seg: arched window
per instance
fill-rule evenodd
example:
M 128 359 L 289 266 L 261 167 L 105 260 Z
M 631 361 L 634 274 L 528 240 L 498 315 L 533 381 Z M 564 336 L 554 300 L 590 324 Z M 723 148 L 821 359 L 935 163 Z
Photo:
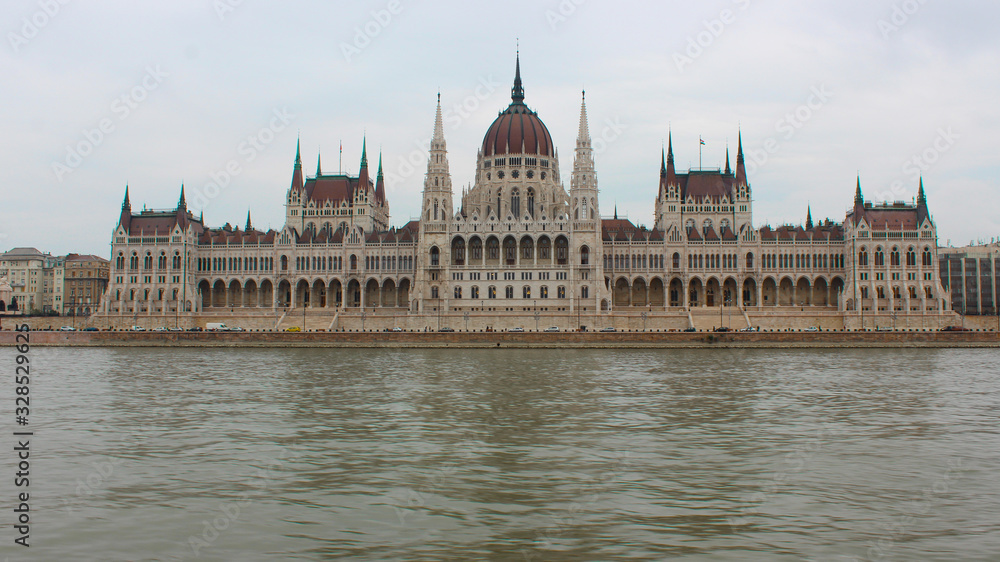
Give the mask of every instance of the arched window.
M 933 260 L 932 254 L 929 247 L 925 247 L 922 257 L 922 266 L 932 266 L 933 264 L 932 260 Z
M 281 259 L 281 267 L 282 271 L 286 271 L 288 268 L 288 257 L 282 254 Z
M 157 263 L 157 269 L 162 270 L 166 269 L 167 258 L 164 252 L 162 252 L 158 258 Z
M 533 219 L 535 215 L 535 192 L 533 188 L 529 188 L 527 192 L 527 210 L 529 214 Z
M 440 250 L 435 246 L 430 249 L 430 264 L 433 268 L 439 266 Z M 354 263 L 353 265 L 354 256 L 352 256 L 352 269 L 354 269 Z
M 515 188 L 512 191 L 511 198 L 511 202 L 510 206 L 511 212 L 515 220 L 519 220 L 521 218 L 520 213 L 520 203 L 519 190 Z
M 675 252 L 673 255 L 672 260 L 672 265 L 673 269 L 680 269 L 680 257 L 679 253 Z
M 462 287 L 457 285 L 454 289 L 454 298 L 457 299 L 461 299 L 462 297 Z
M 746 255 L 746 267 L 751 270 L 754 266 L 754 256 L 752 252 L 748 252 Z
M 581 265 L 589 265 L 589 248 L 586 246 L 582 246 L 580 251 L 580 255 Z
M 875 266 L 884 266 L 884 253 L 881 247 L 877 247 L 875 254 Z
M 357 256 L 352 254 L 350 257 L 350 263 L 349 261 L 350 269 L 352 270 L 356 270 L 357 268 L 358 261 Z M 436 251 L 437 249 L 435 246 L 434 250 Z
M 863 247 L 859 252 L 858 261 L 858 266 L 868 266 L 868 254 L 867 249 Z
M 900 253 L 898 247 L 893 247 L 893 248 L 890 254 L 890 266 L 900 266 Z
M 906 265 L 910 267 L 916 266 L 916 254 L 914 248 L 910 247 L 907 251 L 906 256 Z
M 172 259 L 172 268 L 175 269 L 181 269 L 181 258 L 180 254 L 175 252 L 175 254 Z

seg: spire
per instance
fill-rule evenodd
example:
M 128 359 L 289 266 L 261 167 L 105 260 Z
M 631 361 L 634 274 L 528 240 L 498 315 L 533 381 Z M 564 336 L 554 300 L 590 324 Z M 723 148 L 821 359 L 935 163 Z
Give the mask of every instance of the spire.
M 672 131 L 668 131 L 668 142 L 666 162 L 666 181 L 668 186 L 677 185 L 677 181 L 674 162 L 674 157 L 672 147 Z
M 317 162 L 317 166 L 316 175 L 317 178 L 322 174 L 321 169 L 321 156 L 318 152 Z
M 363 144 L 361 164 L 361 169 L 366 169 L 368 166 L 366 150 L 366 135 L 363 139 Z
M 814 225 L 811 215 L 811 206 L 807 206 L 807 216 L 805 226 L 806 229 L 812 229 Z
M 917 208 L 918 222 L 922 223 L 925 219 L 929 217 L 929 211 L 928 213 L 926 198 L 923 185 L 922 177 L 921 175 L 917 201 Z
M 128 185 L 126 185 L 126 189 L 121 211 L 119 224 L 125 229 L 126 233 L 129 229 L 131 217 L 131 209 Z
M 742 146 L 742 135 L 740 130 L 738 137 L 737 169 L 736 173 L 737 183 L 741 185 L 747 185 L 747 177 Z
M 617 203 L 615 203 L 614 212 L 614 220 L 618 220 L 617 205 Z
M 186 209 L 186 201 L 184 188 L 184 184 L 182 183 L 179 200 L 178 205 L 178 209 Z
M 858 176 L 855 197 L 855 205 L 862 205 L 863 207 L 864 201 L 860 184 L 860 176 Z
M 290 189 L 301 189 L 303 184 L 301 155 L 300 150 L 300 143 L 297 139 L 296 154 L 293 170 L 293 174 Z
M 247 232 L 251 232 L 253 228 L 252 226 L 251 219 L 251 214 L 249 209 L 248 207 L 248 211 L 246 225 L 244 230 Z
M 582 91 L 582 97 L 581 110 L 578 135 L 577 144 L 578 147 L 582 147 L 584 142 L 586 146 L 590 146 L 591 139 L 589 131 L 589 127 L 586 108 L 585 97 L 585 91 Z
M 665 147 L 661 146 L 661 168 L 660 172 L 661 178 L 666 178 L 666 156 Z
M 376 183 L 375 202 L 384 204 L 386 201 L 385 196 L 384 181 L 382 161 L 382 154 L 380 150 Z
M 519 49 L 517 53 L 516 71 L 514 83 L 512 90 L 512 100 L 514 104 L 523 104 L 524 98 L 525 97 L 520 74 L 519 57 Z
M 437 98 L 437 104 L 433 140 L 444 142 L 444 136 L 442 115 L 441 102 L 441 95 L 439 91 Z
M 731 172 L 730 161 L 730 157 L 728 145 L 727 144 L 726 151 L 726 155 L 725 172 L 723 172 L 727 175 L 729 175 L 733 172 Z

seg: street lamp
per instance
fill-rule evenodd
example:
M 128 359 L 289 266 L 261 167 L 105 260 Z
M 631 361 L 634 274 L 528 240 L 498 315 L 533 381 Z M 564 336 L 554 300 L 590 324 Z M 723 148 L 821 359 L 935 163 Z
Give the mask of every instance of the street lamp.
M 534 331 L 538 332 L 539 330 L 539 313 L 537 307 L 537 301 L 533 301 L 534 315 L 536 326 L 536 330 Z
M 465 331 L 468 332 L 468 324 L 469 312 L 467 311 L 466 310 L 463 314 L 465 322 Z
M 641 313 L 641 317 L 643 321 L 643 332 L 647 331 L 646 330 L 646 323 L 648 314 L 645 311 Z

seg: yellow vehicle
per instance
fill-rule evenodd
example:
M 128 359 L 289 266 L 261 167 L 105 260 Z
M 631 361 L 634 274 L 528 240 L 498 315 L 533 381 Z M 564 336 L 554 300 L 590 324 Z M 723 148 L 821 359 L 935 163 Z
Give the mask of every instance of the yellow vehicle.
M 291 326 L 284 331 L 289 332 L 301 332 L 301 328 L 297 326 Z

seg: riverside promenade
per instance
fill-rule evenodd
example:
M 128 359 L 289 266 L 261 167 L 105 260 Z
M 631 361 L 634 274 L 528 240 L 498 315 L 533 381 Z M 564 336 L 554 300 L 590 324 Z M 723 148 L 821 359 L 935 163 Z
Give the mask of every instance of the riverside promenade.
M 939 331 L 836 331 L 814 332 L 797 331 L 777 332 L 470 332 L 154 332 L 103 331 L 87 332 L 32 331 L 29 338 L 31 346 L 86 347 L 180 347 L 265 348 L 272 347 L 421 348 L 727 348 L 1000 348 L 1000 334 L 993 331 L 947 332 Z M 0 347 L 14 347 L 15 332 L 1 331 Z

